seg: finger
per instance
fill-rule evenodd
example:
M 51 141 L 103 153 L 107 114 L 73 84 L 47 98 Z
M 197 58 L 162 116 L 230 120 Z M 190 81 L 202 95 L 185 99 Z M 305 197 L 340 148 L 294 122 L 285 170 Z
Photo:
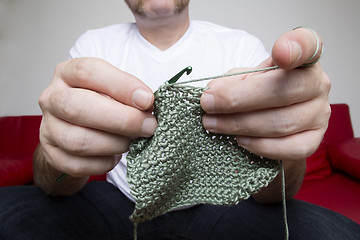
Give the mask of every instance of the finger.
M 68 88 L 60 91 L 54 92 L 48 96 L 49 100 L 43 99 L 40 100 L 43 112 L 49 111 L 55 116 L 73 124 L 127 136 L 142 136 L 146 137 L 152 135 L 157 127 L 157 123 L 153 115 L 149 112 L 139 110 L 121 103 L 97 93 L 86 89 L 76 88 Z M 46 93 L 44 97 L 45 99 L 47 94 Z
M 319 70 L 319 65 L 312 68 L 301 68 L 288 71 L 282 69 L 255 74 L 253 74 L 245 79 L 239 81 L 239 78 L 235 76 L 214 80 L 208 84 L 208 88 L 201 97 L 201 105 L 205 112 L 212 114 L 217 113 L 233 113 L 285 106 L 300 102 L 303 102 L 316 97 L 326 91 L 329 85 L 323 83 L 324 79 L 328 79 L 322 76 L 323 72 Z
M 246 72 L 251 70 L 254 68 L 234 68 L 230 69 L 230 70 L 225 73 L 227 74 L 233 74 L 237 73 Z M 240 75 L 237 76 L 242 80 L 244 79 L 249 75 L 251 74 L 249 74 L 242 74 Z
M 89 128 L 82 127 L 68 123 L 49 114 L 45 114 L 43 117 L 43 121 L 40 132 L 42 136 L 43 144 L 50 144 L 56 146 L 64 151 L 73 155 L 82 156 L 109 156 L 127 152 L 130 141 L 130 138 L 110 133 Z
M 330 115 L 330 110 L 327 102 L 322 101 L 322 99 L 316 99 L 303 103 L 295 104 L 281 108 L 275 108 L 249 112 L 245 113 L 241 113 L 217 115 L 204 115 L 203 120 L 203 124 L 206 129 L 211 132 L 254 137 L 264 137 L 268 138 L 273 137 L 281 137 L 290 135 L 311 129 L 319 129 L 324 127 Z
M 303 28 L 298 28 L 294 30 L 286 33 L 281 36 L 275 43 L 272 50 L 272 57 L 274 64 L 284 69 L 292 69 L 299 66 L 316 61 L 320 58 L 323 46 L 323 42 L 320 36 L 314 31 L 309 29 Z
M 65 62 L 58 67 L 58 71 L 56 71 L 56 77 L 65 81 L 71 87 L 83 88 L 103 93 L 127 105 L 136 107 L 142 110 L 148 110 L 152 105 L 154 100 L 154 96 L 150 88 L 148 87 L 141 81 L 132 75 L 122 71 L 119 69 L 103 60 L 95 58 L 77 58 Z
M 248 137 L 238 136 L 237 140 L 240 146 L 255 154 L 265 157 L 273 159 L 286 160 L 304 160 L 313 153 L 314 153 L 322 139 L 325 131 L 325 129 L 320 129 L 318 130 L 311 130 L 288 136 L 279 138 L 264 138 Z
M 88 157 L 90 156 L 83 157 L 69 154 L 54 146 L 46 144 L 47 145 L 42 145 L 45 158 L 50 164 L 54 168 L 59 171 L 70 175 L 76 177 L 81 177 L 93 175 L 98 175 L 106 173 L 113 169 L 118 163 L 121 155 L 107 156 L 102 156 Z

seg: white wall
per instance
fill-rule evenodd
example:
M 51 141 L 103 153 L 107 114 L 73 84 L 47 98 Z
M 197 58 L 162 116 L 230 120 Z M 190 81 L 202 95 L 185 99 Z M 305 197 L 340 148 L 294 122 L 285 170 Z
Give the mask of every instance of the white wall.
M 78 36 L 88 29 L 95 28 L 115 23 L 133 21 L 133 17 L 122 0 L 0 0 L 0 116 L 9 115 L 19 115 L 42 114 L 37 104 L 37 99 L 42 91 L 51 81 L 53 70 L 57 63 L 67 58 L 68 51 Z M 360 52 L 360 29 L 358 25 L 360 21 L 360 0 L 305 0 L 301 1 L 283 0 L 264 0 L 260 1 L 246 0 L 191 0 L 191 18 L 196 19 L 207 20 L 230 27 L 244 29 L 260 37 L 270 52 L 273 43 L 280 34 L 297 26 L 302 25 L 312 26 L 323 38 L 325 43 L 325 51 L 321 62 L 323 67 L 332 80 L 332 89 L 330 95 L 331 104 L 343 102 L 350 104 L 353 124 L 356 136 L 360 137 L 360 93 L 360 82 L 358 78 L 358 56 Z

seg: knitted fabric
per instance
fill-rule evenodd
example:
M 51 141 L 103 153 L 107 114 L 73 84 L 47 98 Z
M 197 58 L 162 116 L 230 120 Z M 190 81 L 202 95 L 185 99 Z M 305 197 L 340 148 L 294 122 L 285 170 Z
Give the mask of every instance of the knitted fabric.
M 238 203 L 269 184 L 275 177 L 279 171 L 279 161 L 267 159 L 251 153 L 238 146 L 235 136 L 216 134 L 210 133 L 203 128 L 202 121 L 203 110 L 200 105 L 200 96 L 207 89 L 198 87 L 169 84 L 163 84 L 155 95 L 154 114 L 158 121 L 158 127 L 153 136 L 149 138 L 138 138 L 131 143 L 127 161 L 127 178 L 130 188 L 130 193 L 136 202 L 135 209 L 130 218 L 135 223 L 146 221 L 180 207 L 197 204 L 231 205 Z

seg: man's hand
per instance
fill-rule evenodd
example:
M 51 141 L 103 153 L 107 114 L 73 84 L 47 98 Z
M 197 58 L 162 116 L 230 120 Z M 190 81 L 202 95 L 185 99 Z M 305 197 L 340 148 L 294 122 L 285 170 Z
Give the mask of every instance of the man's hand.
M 40 96 L 39 103 L 43 112 L 43 118 L 40 130 L 40 137 L 43 155 L 46 161 L 59 172 L 63 172 L 75 177 L 81 177 L 105 173 L 114 168 L 120 159 L 122 153 L 127 151 L 131 138 L 140 136 L 147 137 L 153 134 L 157 126 L 156 120 L 148 110 L 152 107 L 154 99 L 151 89 L 135 77 L 122 71 L 100 59 L 90 58 L 80 58 L 67 61 L 58 65 L 55 71 L 52 83 Z
M 331 84 L 329 78 L 322 70 L 318 63 L 302 67 L 302 65 L 316 61 L 321 56 L 322 43 L 321 39 L 316 37 L 313 32 L 307 29 L 297 29 L 281 36 L 273 46 L 272 56 L 261 64 L 259 68 L 277 65 L 281 69 L 266 72 L 254 73 L 243 76 L 235 76 L 212 81 L 208 84 L 209 89 L 201 96 L 201 105 L 206 113 L 203 118 L 203 126 L 210 131 L 236 135 L 239 145 L 256 154 L 270 158 L 283 160 L 286 182 L 286 195 L 289 199 L 296 194 L 302 183 L 306 165 L 305 159 L 315 151 L 319 145 L 327 128 L 331 110 L 328 99 Z M 281 179 L 279 174 L 270 185 L 252 196 L 259 202 L 276 202 L 281 201 Z M 235 69 L 230 72 L 239 72 L 245 69 Z M 318 45 L 320 50 L 314 57 Z
M 203 125 L 210 131 L 237 135 L 237 140 L 240 145 L 252 152 L 269 158 L 287 160 L 303 160 L 314 152 L 320 143 L 327 127 L 330 111 L 328 96 L 330 89 L 330 81 L 318 63 L 305 67 L 299 67 L 304 64 L 315 61 L 321 56 L 322 41 L 318 37 L 320 51 L 313 58 L 317 45 L 317 40 L 313 32 L 307 29 L 300 28 L 286 33 L 279 38 L 274 45 L 271 57 L 261 64 L 260 68 L 277 65 L 282 69 L 267 72 L 255 73 L 244 76 L 238 76 L 215 80 L 209 83 L 209 89 L 201 96 L 201 104 L 206 113 L 203 118 Z M 231 71 L 241 71 L 239 68 Z

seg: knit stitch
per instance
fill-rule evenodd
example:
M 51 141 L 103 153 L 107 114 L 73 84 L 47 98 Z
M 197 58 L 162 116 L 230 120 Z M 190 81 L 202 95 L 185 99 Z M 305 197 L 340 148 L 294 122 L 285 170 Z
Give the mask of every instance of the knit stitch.
M 155 96 L 154 109 L 154 114 L 158 122 L 158 127 L 153 136 L 149 138 L 138 138 L 131 143 L 127 160 L 127 178 L 132 196 L 136 202 L 135 209 L 130 218 L 135 223 L 146 221 L 183 206 L 199 204 L 232 205 L 250 197 L 254 193 L 265 187 L 275 178 L 279 171 L 279 162 L 256 155 L 238 146 L 235 136 L 211 133 L 204 129 L 202 122 L 203 111 L 200 105 L 200 96 L 207 89 L 193 86 L 170 84 L 166 83 L 160 87 Z

